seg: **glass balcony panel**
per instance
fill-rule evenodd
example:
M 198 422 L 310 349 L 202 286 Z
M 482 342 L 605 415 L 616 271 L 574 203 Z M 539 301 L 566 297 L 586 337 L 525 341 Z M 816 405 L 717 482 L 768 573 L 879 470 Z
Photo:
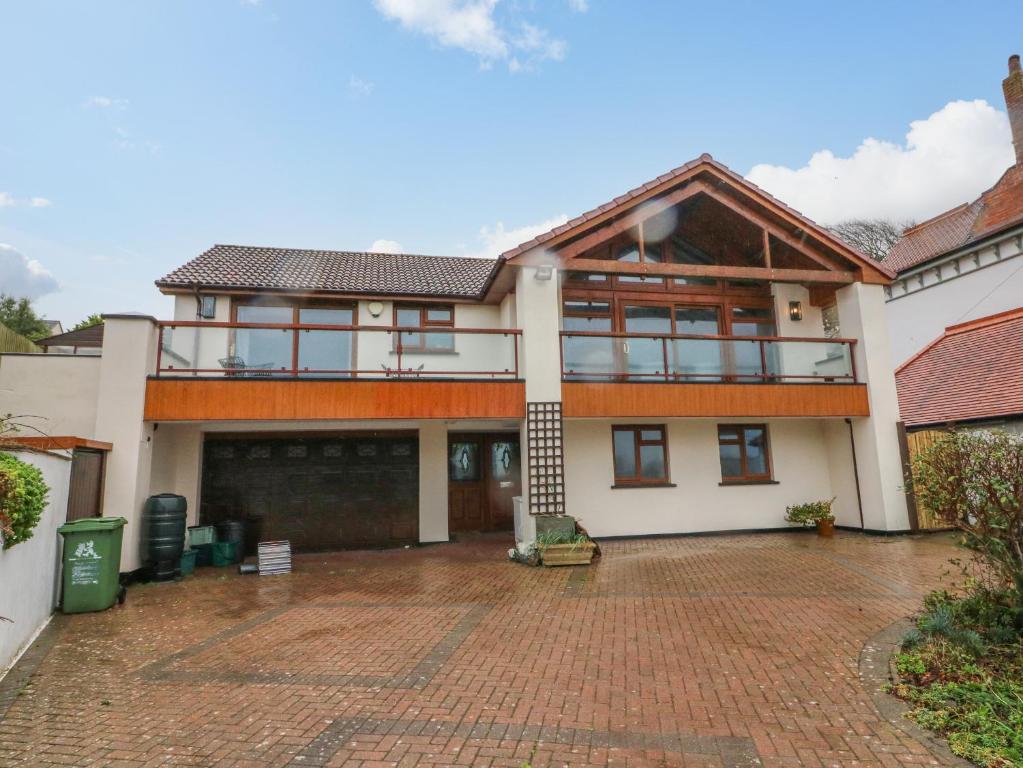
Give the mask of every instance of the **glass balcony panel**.
M 353 344 L 355 331 L 308 330 L 298 331 L 299 342 L 298 353 L 298 366 L 300 375 L 315 377 L 350 376 L 354 365 Z

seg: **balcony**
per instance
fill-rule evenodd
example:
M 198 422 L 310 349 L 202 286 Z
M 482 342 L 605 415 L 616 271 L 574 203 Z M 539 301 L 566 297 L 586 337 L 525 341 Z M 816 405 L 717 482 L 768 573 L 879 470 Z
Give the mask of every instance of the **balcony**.
M 394 419 L 429 418 L 520 418 L 524 413 L 524 387 L 519 378 L 519 329 L 408 328 L 175 321 L 160 323 L 156 371 L 147 384 L 146 419 L 154 421 L 209 420 Z
M 669 335 L 565 332 L 561 334 L 562 374 L 564 407 L 566 416 L 609 416 L 613 417 L 670 416 L 760 417 L 773 416 L 860 416 L 869 414 L 865 385 L 857 383 L 853 353 L 854 339 Z

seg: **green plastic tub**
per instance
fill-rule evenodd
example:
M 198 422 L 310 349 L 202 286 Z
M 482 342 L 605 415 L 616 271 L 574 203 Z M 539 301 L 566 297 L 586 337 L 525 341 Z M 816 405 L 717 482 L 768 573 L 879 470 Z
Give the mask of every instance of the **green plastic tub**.
M 183 552 L 180 561 L 179 571 L 182 577 L 190 575 L 194 572 L 196 565 L 198 552 L 194 549 L 188 549 Z
M 217 567 L 224 567 L 236 563 L 237 543 L 233 541 L 225 541 L 223 542 L 217 542 L 213 544 L 213 565 Z

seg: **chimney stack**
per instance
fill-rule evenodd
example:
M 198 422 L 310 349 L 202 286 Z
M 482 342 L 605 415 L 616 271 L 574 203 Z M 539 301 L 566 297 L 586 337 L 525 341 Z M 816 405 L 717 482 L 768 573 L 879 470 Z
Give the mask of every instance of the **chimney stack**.
M 1020 54 L 1015 54 L 1009 57 L 1008 63 L 1009 75 L 1003 81 L 1003 91 L 1010 123 L 1017 165 L 1023 166 L 1023 73 L 1021 69 Z

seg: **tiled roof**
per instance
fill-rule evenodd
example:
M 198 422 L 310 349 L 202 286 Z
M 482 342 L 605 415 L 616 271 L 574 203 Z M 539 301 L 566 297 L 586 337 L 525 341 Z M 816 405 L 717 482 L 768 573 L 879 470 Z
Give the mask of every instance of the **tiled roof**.
M 85 328 L 69 331 L 39 340 L 37 344 L 44 347 L 57 346 L 73 346 L 87 348 L 101 348 L 103 343 L 104 329 L 103 322 Z
M 429 296 L 482 298 L 500 263 L 495 259 L 336 251 L 306 250 L 230 245 L 216 245 L 157 281 L 157 286 L 163 288 L 193 287 L 268 290 L 295 290 L 352 294 Z
M 908 229 L 882 263 L 899 273 L 925 263 L 942 255 L 980 241 L 992 234 L 1017 224 L 1023 224 L 1023 165 L 1017 164 L 1007 170 L 996 184 L 972 203 L 961 205 Z
M 891 277 L 895 275 L 888 267 L 873 260 L 827 230 L 718 161 L 709 154 L 705 153 L 699 157 L 625 193 L 542 234 L 502 254 L 500 259 L 509 259 L 531 250 L 616 208 L 624 206 L 654 189 L 685 175 L 702 165 L 715 169 L 754 197 L 758 197 L 779 207 L 805 225 L 805 229 L 844 254 L 852 255 L 854 259 Z
M 1023 307 L 947 328 L 943 335 L 896 370 L 896 378 L 901 415 L 908 427 L 1001 417 L 1023 414 Z

